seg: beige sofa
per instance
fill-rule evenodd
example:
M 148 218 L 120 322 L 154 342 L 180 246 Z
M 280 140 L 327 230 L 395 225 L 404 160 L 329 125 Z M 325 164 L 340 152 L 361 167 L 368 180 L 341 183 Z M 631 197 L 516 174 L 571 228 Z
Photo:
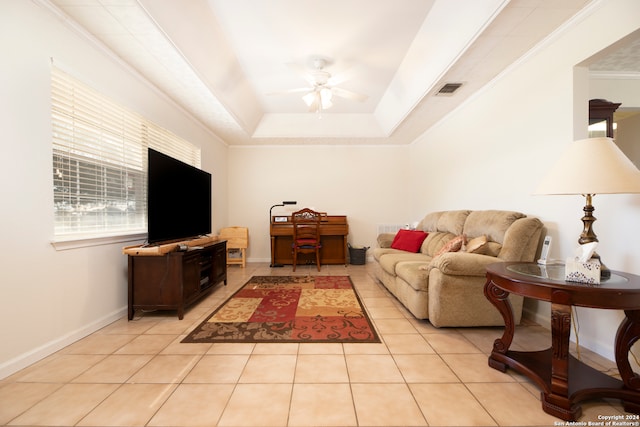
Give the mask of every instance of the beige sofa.
M 541 243 L 543 225 L 540 220 L 517 212 L 492 210 L 480 211 L 459 210 L 429 213 L 418 225 L 416 229 L 428 233 L 417 253 L 391 248 L 395 234 L 387 233 L 378 236 L 378 247 L 373 249 L 374 265 L 374 276 L 418 319 L 428 319 L 436 327 L 493 326 L 503 325 L 504 321 L 498 311 L 484 296 L 484 287 L 486 280 L 486 265 L 503 261 L 534 261 Z M 521 320 L 523 300 L 521 296 L 509 295 L 517 325 Z M 438 254 L 441 249 L 466 238 L 466 242 L 460 250 Z

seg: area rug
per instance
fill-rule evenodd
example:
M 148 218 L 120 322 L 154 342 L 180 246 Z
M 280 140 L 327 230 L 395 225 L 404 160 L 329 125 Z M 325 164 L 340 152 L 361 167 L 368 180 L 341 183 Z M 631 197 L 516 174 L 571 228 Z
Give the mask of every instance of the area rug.
M 381 342 L 359 299 L 349 276 L 254 276 L 249 281 L 188 335 L 182 342 L 189 343 L 239 342 L 244 343 L 286 342 L 293 343 L 311 342 L 316 343 L 374 343 Z

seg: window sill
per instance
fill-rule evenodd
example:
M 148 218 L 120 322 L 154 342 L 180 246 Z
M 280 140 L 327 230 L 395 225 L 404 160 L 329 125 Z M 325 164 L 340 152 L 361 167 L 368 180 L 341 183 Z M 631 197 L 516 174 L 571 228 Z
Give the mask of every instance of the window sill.
M 106 236 L 92 237 L 88 236 L 80 237 L 81 236 L 58 237 L 50 243 L 58 251 L 105 245 L 137 241 L 144 241 L 147 237 L 147 233 L 137 233 L 134 234 Z

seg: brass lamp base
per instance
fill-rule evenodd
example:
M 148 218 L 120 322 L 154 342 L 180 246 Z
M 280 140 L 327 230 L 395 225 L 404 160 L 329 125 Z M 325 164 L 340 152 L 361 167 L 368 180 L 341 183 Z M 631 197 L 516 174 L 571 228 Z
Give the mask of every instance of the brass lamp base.
M 594 208 L 592 204 L 592 199 L 594 195 L 585 193 L 586 203 L 583 209 L 585 214 L 582 218 L 583 226 L 583 230 L 578 241 L 580 245 L 595 242 L 599 242 L 592 228 L 592 224 L 596 219 L 593 215 Z M 592 259 L 597 259 L 601 265 L 601 272 L 600 277 L 602 281 L 609 279 L 611 276 L 611 272 L 601 260 L 600 256 L 595 251 L 591 258 Z

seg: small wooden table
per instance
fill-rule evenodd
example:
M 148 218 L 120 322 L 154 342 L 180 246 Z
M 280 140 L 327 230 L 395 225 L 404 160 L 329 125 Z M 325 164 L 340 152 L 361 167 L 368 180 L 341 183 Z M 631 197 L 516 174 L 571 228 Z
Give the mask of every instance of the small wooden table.
M 510 262 L 490 265 L 487 269 L 487 280 L 484 291 L 486 297 L 501 313 L 505 322 L 505 330 L 501 338 L 495 340 L 489 360 L 490 366 L 503 372 L 509 367 L 530 378 L 541 390 L 542 409 L 546 412 L 564 420 L 575 421 L 581 414 L 580 402 L 599 397 L 620 398 L 626 411 L 640 415 L 640 377 L 632 370 L 628 358 L 629 351 L 634 342 L 640 338 L 640 276 L 613 271 L 611 278 L 597 285 L 591 285 L 564 281 L 564 265 L 543 266 L 533 263 Z M 615 339 L 615 359 L 622 380 L 611 377 L 588 366 L 570 354 L 569 345 L 571 326 L 571 306 L 624 310 L 626 315 L 619 327 Z M 515 331 L 514 317 L 508 297 L 511 293 L 551 303 L 551 348 L 545 350 L 525 352 L 509 350 Z

